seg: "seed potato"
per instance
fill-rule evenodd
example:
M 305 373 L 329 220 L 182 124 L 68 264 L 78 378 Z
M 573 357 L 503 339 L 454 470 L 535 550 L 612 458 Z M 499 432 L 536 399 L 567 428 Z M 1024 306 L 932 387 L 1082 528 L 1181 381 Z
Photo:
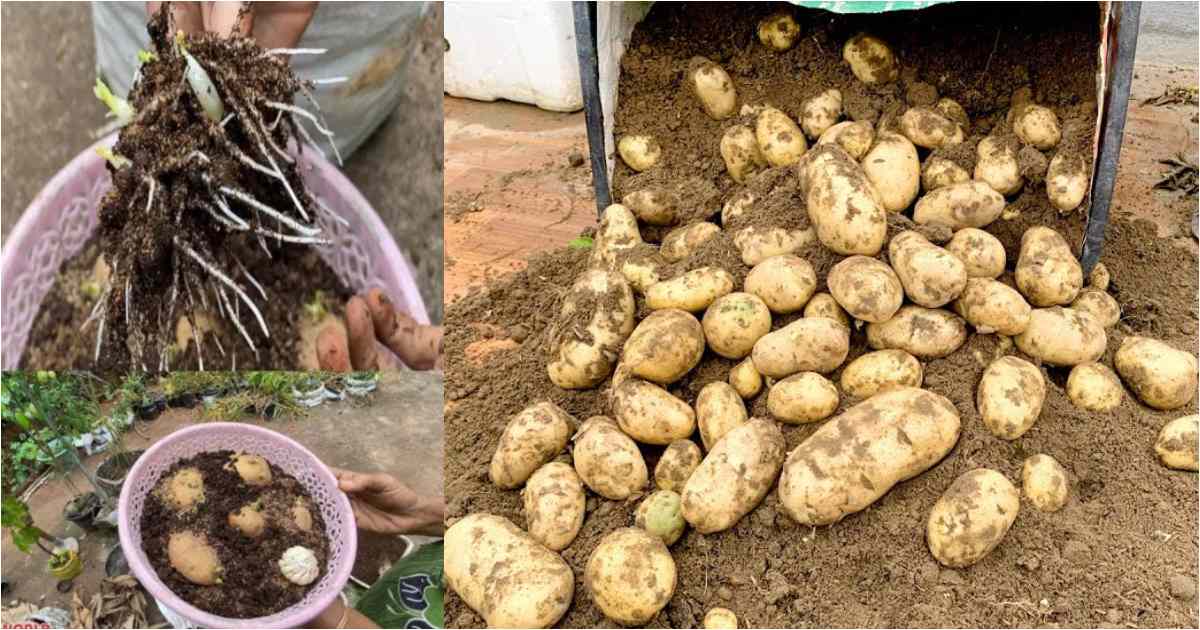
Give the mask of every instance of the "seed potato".
M 635 190 L 622 198 L 622 204 L 626 207 L 639 219 L 647 224 L 665 226 L 676 224 L 677 219 L 677 205 L 679 201 L 676 197 L 656 187 Z
M 722 225 L 728 228 L 734 220 L 743 215 L 748 210 L 752 208 L 757 199 L 754 193 L 748 190 L 742 190 L 723 204 L 721 215 L 721 221 Z
M 694 316 L 685 311 L 677 309 L 655 310 L 637 325 L 624 345 L 621 361 L 631 375 L 664 385 L 675 382 L 698 364 L 705 350 L 705 339 L 702 325 Z
M 1196 355 L 1178 350 L 1158 340 L 1136 336 L 1125 337 L 1114 357 L 1114 363 L 1117 372 L 1139 400 L 1151 407 L 1162 410 L 1178 409 L 1190 403 L 1196 397 L 1198 380 Z
M 1083 285 L 1082 269 L 1065 239 L 1053 229 L 1042 226 L 1030 227 L 1022 236 L 1021 246 L 1015 272 L 1015 279 L 1017 287 L 1033 306 L 1040 307 L 1070 304 L 1076 297 Z
M 768 391 L 768 410 L 773 417 L 787 424 L 805 424 L 825 419 L 836 411 L 839 401 L 838 390 L 832 382 L 815 372 L 802 372 L 787 377 L 775 383 Z
M 601 216 L 601 220 L 597 231 L 589 261 L 590 267 L 610 269 L 616 264 L 618 255 L 643 243 L 634 214 L 622 204 L 612 204 L 605 209 Z
M 1025 459 L 1022 469 L 1022 484 L 1025 495 L 1037 510 L 1044 512 L 1056 512 L 1066 505 L 1069 495 L 1069 481 L 1066 471 L 1057 460 L 1047 454 L 1037 454 Z
M 489 472 L 490 478 L 494 484 L 503 489 L 514 489 L 519 487 L 539 468 L 565 450 L 568 441 L 574 430 L 575 421 L 567 412 L 551 402 L 539 402 L 523 410 L 510 419 L 503 432 L 491 461 Z
M 941 187 L 927 193 L 918 200 L 914 208 L 913 220 L 919 224 L 934 224 L 943 225 L 955 230 L 966 228 L 981 228 L 990 224 L 1000 217 L 1005 207 L 1004 197 L 985 183 L 976 181 L 969 181 Z
M 760 42 L 778 52 L 784 52 L 791 49 L 800 33 L 799 27 L 789 10 L 780 10 L 759 21 L 757 28 L 757 34 Z
M 615 530 L 604 537 L 590 555 L 585 569 L 584 584 L 589 596 L 605 616 L 624 626 L 642 626 L 652 619 L 670 600 L 676 588 L 677 574 L 675 563 L 663 541 L 638 528 L 628 527 Z
M 736 615 L 729 609 L 717 607 L 709 610 L 704 617 L 703 625 L 706 630 L 735 630 L 739 627 Z
M 1119 406 L 1124 398 L 1124 390 L 1116 374 L 1108 367 L 1100 363 L 1083 363 L 1072 368 L 1067 380 L 1066 391 L 1069 399 L 1075 406 L 1088 411 L 1097 412 L 1111 411 Z
M 900 212 L 908 208 L 917 197 L 920 187 L 921 166 L 916 147 L 905 136 L 888 131 L 881 131 L 874 145 L 862 160 L 862 166 L 867 178 L 880 194 L 881 205 L 889 212 Z
M 1074 310 L 1091 314 L 1103 328 L 1110 328 L 1120 321 L 1121 311 L 1119 304 L 1110 295 L 1103 291 L 1089 287 L 1081 290 L 1070 306 Z
M 773 378 L 782 378 L 798 372 L 812 371 L 824 374 L 831 372 L 843 363 L 849 351 L 849 328 L 832 319 L 818 317 L 799 319 L 780 329 L 765 335 L 756 342 L 751 355 L 755 369 L 759 374 Z
M 740 359 L 749 355 L 756 341 L 771 330 L 771 315 L 767 305 L 761 298 L 750 293 L 734 292 L 716 299 L 706 310 L 702 322 L 704 333 L 710 348 L 720 356 L 731 359 Z
M 645 292 L 645 305 L 651 309 L 679 309 L 687 311 L 696 312 L 706 309 L 718 298 L 732 292 L 734 283 L 732 276 L 720 267 L 702 267 L 690 271 L 671 279 L 661 281 L 647 288 Z
M 643 457 L 635 441 L 620 430 L 616 423 L 608 417 L 594 416 L 585 421 L 574 436 L 572 454 L 575 469 L 582 482 L 599 495 L 612 500 L 624 500 L 641 491 L 648 483 L 648 471 Z
M 749 418 L 742 399 L 732 386 L 716 380 L 704 386 L 696 397 L 696 415 L 703 445 L 709 452 L 729 432 L 747 423 Z
M 582 526 L 584 519 L 586 498 L 581 480 L 572 465 L 561 462 L 550 462 L 541 467 L 531 475 L 521 493 L 528 532 L 533 539 L 552 551 L 561 551 L 573 542 Z
M 831 294 L 822 292 L 814 295 L 808 302 L 804 309 L 803 316 L 807 318 L 814 318 L 823 317 L 838 322 L 848 329 L 852 323 L 850 317 Z
M 1083 157 L 1077 154 L 1072 154 L 1060 151 L 1051 159 L 1046 176 L 1046 185 L 1047 195 L 1052 204 L 1063 214 L 1079 208 L 1088 191 L 1088 171 L 1087 164 Z
M 746 277 L 744 283 L 745 291 L 760 298 L 772 313 L 785 314 L 801 311 L 814 293 L 818 280 L 814 269 L 807 260 L 791 254 L 784 254 L 768 258 L 753 267 Z
M 658 385 L 637 379 L 628 379 L 614 390 L 612 402 L 613 413 L 622 431 L 637 441 L 648 444 L 666 445 L 675 440 L 689 437 L 696 429 L 696 419 L 691 407 Z
M 965 133 L 970 127 L 970 121 L 966 111 L 956 100 L 945 97 L 938 100 L 934 107 L 934 111 L 958 125 Z
M 899 387 L 921 387 L 923 380 L 923 369 L 921 363 L 909 353 L 896 349 L 886 349 L 863 354 L 850 363 L 842 370 L 840 380 L 841 390 L 851 397 L 865 399 L 892 388 Z
M 1031 429 L 1040 415 L 1046 393 L 1045 380 L 1040 370 L 1028 361 L 1014 356 L 1004 356 L 994 361 L 985 369 L 977 390 L 976 407 L 986 428 L 995 436 L 1007 440 L 1015 440 Z
M 1012 123 L 1013 131 L 1021 141 L 1043 151 L 1055 148 L 1061 139 L 1061 129 L 1058 118 L 1054 111 L 1046 107 L 1035 104 L 1022 104 L 1015 108 Z
M 844 44 L 842 54 L 844 61 L 849 64 L 853 73 L 858 80 L 868 85 L 879 85 L 895 81 L 899 75 L 899 65 L 893 52 L 885 41 L 863 32 L 852 37 Z
M 1196 472 L 1200 466 L 1200 456 L 1197 449 L 1197 437 L 1200 432 L 1200 415 L 1191 415 L 1178 418 L 1166 424 L 1161 430 L 1156 440 L 1155 451 L 1161 463 L 1169 468 Z
M 1017 347 L 1024 353 L 1051 365 L 1068 366 L 1094 362 L 1104 353 L 1107 343 L 1107 337 L 1102 326 L 1089 314 L 1062 307 L 1036 308 L 1031 311 L 1029 324 L 1025 330 L 1014 338 Z
M 681 439 L 671 442 L 665 450 L 654 470 L 655 485 L 660 490 L 676 492 L 680 492 L 687 480 L 703 458 L 699 447 L 689 439 Z
M 1028 327 L 1032 311 L 1030 306 L 1018 291 L 998 281 L 986 278 L 971 278 L 960 296 L 954 303 L 954 310 L 974 327 L 979 334 L 997 333 L 1007 336 L 1013 336 L 1022 333 Z
M 861 255 L 847 257 L 832 267 L 827 276 L 829 291 L 840 306 L 854 318 L 869 322 L 884 322 L 894 315 L 903 303 L 904 292 L 900 279 L 890 266 L 877 259 Z
M 963 319 L 943 309 L 931 309 L 914 305 L 905 305 L 888 321 L 867 324 L 867 337 L 869 346 L 874 350 L 893 349 L 903 350 L 920 359 L 944 358 L 956 350 L 966 341 L 967 329 Z
M 756 418 L 726 434 L 710 451 L 689 479 L 681 494 L 684 519 L 701 534 L 713 533 L 731 528 L 762 501 L 777 478 L 785 456 L 786 444 L 779 426 L 770 420 Z
M 645 171 L 656 165 L 662 157 L 662 147 L 653 136 L 641 134 L 623 136 L 618 142 L 618 152 L 623 161 L 632 169 L 639 172 Z
M 209 586 L 222 583 L 223 568 L 216 551 L 204 535 L 189 531 L 178 531 L 170 533 L 167 550 L 168 560 L 172 567 L 191 583 L 202 586 Z
M 969 278 L 996 278 L 1004 273 L 1006 262 L 1006 252 L 1001 242 L 996 237 L 981 229 L 968 227 L 957 230 L 945 248 L 963 262 Z
M 984 467 L 967 472 L 956 479 L 932 508 L 927 523 L 926 539 L 933 556 L 946 567 L 961 568 L 975 564 L 999 545 L 1016 519 L 1020 505 L 1018 490 L 999 472 Z
M 966 286 L 968 277 L 964 263 L 949 251 L 932 243 L 918 231 L 906 230 L 893 237 L 889 244 L 889 261 L 903 287 L 903 292 L 914 303 L 929 308 L 936 308 L 951 302 L 961 295 Z

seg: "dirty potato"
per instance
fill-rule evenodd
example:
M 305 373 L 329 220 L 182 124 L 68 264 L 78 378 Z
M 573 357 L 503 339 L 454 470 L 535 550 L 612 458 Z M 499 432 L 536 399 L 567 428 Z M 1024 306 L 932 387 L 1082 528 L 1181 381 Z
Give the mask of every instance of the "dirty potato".
M 832 267 L 827 276 L 829 291 L 840 306 L 854 318 L 869 322 L 884 322 L 894 315 L 903 303 L 904 292 L 901 280 L 890 266 L 875 258 L 860 255 L 847 257 Z
M 1121 316 L 1121 310 L 1119 304 L 1110 295 L 1103 291 L 1089 287 L 1081 290 L 1070 306 L 1074 310 L 1087 313 L 1093 316 L 1101 326 L 1107 329 L 1117 324 Z
M 874 145 L 862 160 L 862 166 L 867 178 L 879 193 L 881 205 L 889 212 L 900 212 L 908 208 L 916 198 L 920 189 L 921 166 L 915 145 L 902 135 L 888 131 L 881 131 Z
M 711 451 L 724 435 L 748 422 L 748 415 L 741 397 L 732 385 L 719 381 L 714 381 L 704 386 L 697 396 L 695 405 L 697 422 L 705 449 Z
M 677 309 L 655 310 L 639 323 L 624 344 L 621 362 L 631 375 L 664 385 L 673 383 L 697 365 L 702 357 L 706 344 L 701 323 L 690 313 Z
M 721 224 L 728 229 L 732 221 L 742 216 L 748 210 L 752 208 L 757 199 L 756 195 L 752 192 L 748 190 L 742 190 L 724 203 L 722 207 L 721 216 Z
M 874 350 L 891 349 L 901 349 L 921 359 L 941 358 L 947 356 L 959 348 L 966 340 L 967 332 L 965 320 L 944 309 L 931 309 L 914 305 L 905 305 L 888 321 L 867 324 L 867 337 L 869 346 Z
M 706 242 L 721 232 L 720 227 L 713 223 L 705 221 L 700 221 L 670 231 L 662 240 L 659 251 L 660 255 L 668 262 L 675 262 L 687 258 Z
M 995 236 L 981 229 L 968 227 L 957 230 L 945 248 L 963 262 L 969 278 L 996 278 L 1004 273 L 1006 262 L 1006 252 L 1001 242 Z
M 642 626 L 654 617 L 669 602 L 675 591 L 677 580 L 676 566 L 664 542 L 639 528 L 627 527 L 612 531 L 603 538 L 590 555 L 585 568 L 584 585 L 591 599 L 605 616 L 620 624 L 628 626 Z M 571 602 L 569 597 L 563 606 Z
M 731 359 L 740 359 L 749 355 L 756 341 L 771 330 L 771 315 L 767 305 L 762 299 L 752 293 L 734 292 L 716 299 L 707 309 L 702 320 L 702 325 L 709 347 L 720 356 Z
M 523 485 L 533 472 L 565 450 L 568 441 L 574 430 L 575 421 L 567 412 L 551 402 L 539 402 L 516 414 L 506 425 L 490 464 L 489 475 L 493 483 L 503 489 L 514 489 Z
M 998 281 L 986 278 L 971 278 L 962 293 L 954 304 L 954 310 L 976 329 L 979 334 L 997 333 L 1007 336 L 1013 336 L 1022 333 L 1028 327 L 1032 309 L 1021 294 L 1013 288 Z
M 1010 137 L 1004 138 L 988 135 L 977 144 L 977 158 L 973 178 L 978 181 L 982 181 L 1001 194 L 1007 196 L 1013 195 L 1021 189 L 1024 183 L 1017 160 L 1017 152 L 1019 148 L 1015 139 Z
M 822 292 L 814 295 L 808 302 L 803 311 L 803 317 L 809 318 L 823 317 L 838 322 L 849 329 L 851 322 L 849 314 L 842 308 L 831 294 Z
M 828 89 L 805 101 L 801 109 L 801 127 L 807 136 L 814 139 L 818 138 L 838 121 L 842 114 L 843 102 L 842 92 L 836 89 Z
M 1000 217 L 1005 207 L 1005 200 L 1002 195 L 983 182 L 968 181 L 938 188 L 923 195 L 917 202 L 914 208 L 913 220 L 919 224 L 932 224 L 943 225 L 954 230 L 966 228 L 981 228 L 990 224 Z
M 851 397 L 863 399 L 868 398 L 882 391 L 897 387 L 921 387 L 923 380 L 923 369 L 921 363 L 909 353 L 896 349 L 886 349 L 863 354 L 847 365 L 841 372 L 840 383 L 842 391 Z
M 899 65 L 895 55 L 889 45 L 881 39 L 866 33 L 859 33 L 845 42 L 842 52 L 843 60 L 849 64 L 852 72 L 858 80 L 868 85 L 879 85 L 895 81 L 899 75 Z
M 848 153 L 835 143 L 819 145 L 809 152 L 797 167 L 809 217 L 818 238 L 824 245 L 838 254 L 847 255 L 858 254 L 872 256 L 882 249 L 886 236 L 887 223 L 886 212 L 876 200 L 877 193 L 859 164 L 852 159 Z
M 635 215 L 627 208 L 620 204 L 612 204 L 603 211 L 589 259 L 589 266 L 596 268 L 613 269 L 619 254 L 643 244 Z
M 648 444 L 665 445 L 675 440 L 689 437 L 696 429 L 695 413 L 689 405 L 672 395 L 665 389 L 647 381 L 628 379 L 614 390 L 612 400 L 613 413 L 622 431 L 637 441 Z
M 752 358 L 747 358 L 731 369 L 728 378 L 729 383 L 741 398 L 748 399 L 758 395 L 763 385 L 762 376 L 755 370 Z M 703 424 L 701 424 L 701 430 L 703 435 Z
M 1104 353 L 1107 343 L 1107 336 L 1102 326 L 1089 314 L 1062 307 L 1032 309 L 1027 329 L 1014 338 L 1017 347 L 1025 354 L 1052 365 L 1061 366 L 1072 366 L 1096 361 Z
M 995 436 L 1010 441 L 1019 438 L 1032 427 L 1040 415 L 1046 393 L 1045 380 L 1040 370 L 1028 361 L 1014 356 L 1004 356 L 994 361 L 985 369 L 977 390 L 976 407 L 986 428 Z
M 964 139 L 963 129 L 953 121 L 941 114 L 931 109 L 920 107 L 914 107 L 907 110 L 901 115 L 898 122 L 901 133 L 915 145 L 927 149 L 934 149 L 961 144 Z
M 733 116 L 737 107 L 737 93 L 733 81 L 725 70 L 719 65 L 703 57 L 695 57 L 689 62 L 688 78 L 691 89 L 705 111 L 711 118 L 719 120 Z
M 815 372 L 801 372 L 782 379 L 770 387 L 768 394 L 768 410 L 773 417 L 787 424 L 802 424 L 814 422 L 827 418 L 836 410 L 839 402 L 838 390 L 832 382 Z
M 906 230 L 893 237 L 888 245 L 889 260 L 903 287 L 904 292 L 913 303 L 929 308 L 936 308 L 945 305 L 960 296 L 966 286 L 968 277 L 964 263 L 949 251 L 932 243 L 920 233 L 912 230 Z
M 1069 496 L 1069 481 L 1066 471 L 1057 460 L 1047 454 L 1035 454 L 1024 461 L 1022 468 L 1022 485 L 1024 493 L 1036 509 L 1043 512 L 1056 512 L 1066 504 Z
M 681 494 L 684 519 L 703 535 L 729 529 L 759 504 L 772 486 L 784 461 L 786 444 L 778 424 L 765 419 L 756 418 L 728 433 L 715 445 L 690 477 Z
M 703 625 L 706 630 L 735 630 L 739 627 L 736 615 L 729 609 L 717 607 L 711 609 L 706 613 L 703 621 Z
M 1108 367 L 1100 363 L 1083 363 L 1072 368 L 1067 380 L 1066 391 L 1069 399 L 1076 407 L 1093 412 L 1106 412 L 1117 408 L 1124 399 L 1124 390 L 1116 374 Z
M 1021 104 L 1013 109 L 1012 130 L 1023 143 L 1031 145 L 1039 150 L 1044 151 L 1054 148 L 1061 139 L 1061 127 L 1057 116 L 1053 110 L 1044 106 L 1035 104 Z
M 634 327 L 635 304 L 632 291 L 621 274 L 595 269 L 582 272 L 563 301 L 559 317 L 551 332 L 551 347 L 557 349 L 547 367 L 549 378 L 557 386 L 564 389 L 584 389 L 594 387 L 610 375 L 622 347 Z
M 648 483 L 648 470 L 643 457 L 636 443 L 629 436 L 622 432 L 612 419 L 602 416 L 593 416 L 583 423 L 574 437 L 572 454 L 575 470 L 584 484 L 599 495 L 612 500 L 623 500 L 641 491 Z
M 679 201 L 675 196 L 656 187 L 641 189 L 626 194 L 621 201 L 636 217 L 647 224 L 664 226 L 672 225 L 677 221 L 678 213 L 677 205 Z
M 755 132 L 745 125 L 734 125 L 725 131 L 720 142 L 719 150 L 729 175 L 736 183 L 744 183 L 750 175 L 765 167 L 767 163 L 759 147 L 756 137 Z
M 1021 246 L 1014 277 L 1017 287 L 1033 306 L 1042 307 L 1070 304 L 1076 297 L 1083 285 L 1082 268 L 1065 239 L 1055 230 L 1042 226 L 1035 226 L 1026 230 L 1021 239 Z
M 872 122 L 865 121 L 845 121 L 834 124 L 823 132 L 817 140 L 817 144 L 833 143 L 839 146 L 844 150 L 855 160 L 861 160 L 873 144 L 875 137 L 875 130 Z
M 687 272 L 674 278 L 656 283 L 645 290 L 645 303 L 648 308 L 656 310 L 663 309 L 679 309 L 692 312 L 696 312 L 706 309 L 718 298 L 732 292 L 734 283 L 732 276 L 720 267 L 701 267 Z
M 743 263 L 750 267 L 754 267 L 770 257 L 794 253 L 814 240 L 815 234 L 812 227 L 801 229 L 788 229 L 776 227 L 749 226 L 738 231 L 734 238 L 734 243 L 740 252 Z
M 800 33 L 799 26 L 789 10 L 781 10 L 775 12 L 759 21 L 757 28 L 757 34 L 760 42 L 778 52 L 784 52 L 792 48 Z
M 667 546 L 673 545 L 683 535 L 687 524 L 682 515 L 681 500 L 677 492 L 668 490 L 658 490 L 647 496 L 639 505 L 635 513 L 635 526 L 645 531 L 656 538 L 660 539 Z
M 527 529 L 532 538 L 552 551 L 561 551 L 573 542 L 583 524 L 586 499 L 582 483 L 576 471 L 571 465 L 561 462 L 550 462 L 541 467 L 531 475 L 521 493 Z
M 969 181 L 971 177 L 965 169 L 949 159 L 931 155 L 925 162 L 921 171 L 921 184 L 924 191 L 929 192 L 947 186 Z
M 773 107 L 766 106 L 757 114 L 755 128 L 755 135 L 759 151 L 769 165 L 773 167 L 786 166 L 796 163 L 803 156 L 807 149 L 807 143 L 800 127 L 785 113 Z
M 773 378 L 782 378 L 798 372 L 811 371 L 825 374 L 833 371 L 843 363 L 849 351 L 850 328 L 834 320 L 821 317 L 799 319 L 789 325 L 765 335 L 756 342 L 751 354 L 755 370 L 760 374 Z
M 790 254 L 785 254 L 768 258 L 752 268 L 744 282 L 745 291 L 760 298 L 772 313 L 786 314 L 801 311 L 814 293 L 818 280 L 814 269 L 806 259 Z
M 942 97 L 936 103 L 934 107 L 934 111 L 960 126 L 965 133 L 970 127 L 970 121 L 967 113 L 963 107 L 956 101 L 947 97 Z
M 1168 423 L 1160 430 L 1155 445 L 1155 451 L 1161 463 L 1169 468 L 1196 472 L 1200 463 L 1200 456 L 1197 449 L 1197 437 L 1200 432 L 1200 415 L 1190 415 L 1175 419 Z
M 1196 397 L 1198 380 L 1197 359 L 1194 354 L 1176 349 L 1158 340 L 1137 336 L 1130 336 L 1125 338 L 1114 356 L 1114 364 L 1118 373 L 1139 400 L 1151 407 L 1161 410 L 1177 409 L 1188 404 Z
M 953 568 L 961 568 L 975 564 L 999 545 L 1016 519 L 1020 505 L 1018 490 L 1002 473 L 986 468 L 980 468 L 968 472 L 957 478 L 935 504 L 927 519 L 926 540 L 932 554 L 942 565 Z
M 632 169 L 639 172 L 645 171 L 651 168 L 659 162 L 662 156 L 662 147 L 653 136 L 643 134 L 625 135 L 617 143 L 618 153 L 623 161 Z
M 665 450 L 654 470 L 655 485 L 660 490 L 676 492 L 681 492 L 684 485 L 703 457 L 699 447 L 689 439 L 681 439 L 671 442 Z
M 1079 208 L 1088 191 L 1088 168 L 1085 159 L 1079 154 L 1060 151 L 1051 159 L 1045 179 L 1047 195 L 1052 204 L 1063 214 Z

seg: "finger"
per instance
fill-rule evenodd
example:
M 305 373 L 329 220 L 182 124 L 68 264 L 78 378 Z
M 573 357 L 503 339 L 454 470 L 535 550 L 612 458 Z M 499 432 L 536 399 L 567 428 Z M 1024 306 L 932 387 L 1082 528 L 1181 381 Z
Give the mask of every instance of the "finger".
M 346 308 L 346 325 L 349 337 L 349 347 L 351 362 L 355 370 L 373 370 L 378 368 L 378 352 L 374 325 L 366 303 L 360 296 L 354 296 L 348 302 Z
M 316 350 L 319 367 L 323 370 L 338 372 L 351 372 L 351 356 L 347 344 L 347 339 L 340 327 L 333 323 L 329 323 L 322 328 L 316 340 Z
M 215 33 L 222 37 L 228 37 L 234 34 L 249 35 L 252 31 L 254 20 L 252 6 L 244 2 L 230 1 L 217 1 L 219 2 L 204 3 L 204 26 L 207 31 Z
M 290 48 L 297 44 L 310 23 L 317 8 L 317 2 L 272 2 L 259 4 L 256 8 L 259 17 L 255 22 L 253 34 L 255 40 L 265 48 Z
M 168 25 L 172 30 L 181 30 L 189 34 L 202 32 L 204 26 L 200 4 L 196 2 L 171 2 L 170 7 L 171 13 Z M 147 11 L 150 16 L 156 15 L 162 8 L 164 2 L 147 2 Z
M 397 311 L 382 290 L 375 288 L 367 292 L 367 304 L 370 309 L 376 336 L 406 364 L 415 369 L 432 369 L 439 365 L 443 347 L 443 336 L 441 327 L 421 325 L 409 315 Z

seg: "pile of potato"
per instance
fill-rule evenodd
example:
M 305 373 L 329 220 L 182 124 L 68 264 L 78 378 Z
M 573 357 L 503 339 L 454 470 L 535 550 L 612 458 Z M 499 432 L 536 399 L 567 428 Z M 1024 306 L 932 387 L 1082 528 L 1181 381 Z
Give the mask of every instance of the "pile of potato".
M 732 180 L 745 184 L 766 168 L 788 167 L 798 183 L 812 229 L 795 230 L 759 225 L 744 227 L 730 238 L 751 270 L 740 286 L 731 271 L 710 265 L 668 275 L 671 263 L 685 259 L 757 201 L 747 188 L 734 192 L 720 212 L 721 220 L 675 225 L 682 213 L 661 190 L 638 190 L 604 211 L 589 265 L 563 300 L 562 322 L 574 332 L 555 336 L 556 352 L 547 369 L 552 382 L 568 390 L 608 386 L 609 415 L 578 420 L 549 402 L 537 402 L 510 420 L 492 460 L 490 477 L 500 489 L 523 488 L 526 531 L 501 517 L 475 513 L 449 527 L 445 570 L 450 586 L 490 624 L 542 627 L 556 623 L 572 601 L 574 579 L 558 552 L 572 544 L 584 521 L 586 492 L 614 501 L 642 500 L 632 527 L 608 533 L 592 551 L 583 576 L 588 596 L 606 616 L 624 625 L 645 624 L 671 600 L 678 576 L 669 548 L 689 527 L 702 535 L 730 529 L 775 488 L 782 512 L 800 524 L 829 525 L 868 507 L 897 484 L 930 469 L 951 451 L 963 430 L 956 402 L 923 387 L 923 361 L 949 356 L 973 334 L 997 335 L 1021 353 L 997 357 L 985 368 L 973 402 L 986 429 L 998 439 L 1017 440 L 1038 422 L 1047 390 L 1043 366 L 1072 366 L 1067 388 L 1072 404 L 1099 414 L 1121 405 L 1126 385 L 1146 406 L 1170 410 L 1190 404 L 1198 388 L 1196 356 L 1149 338 L 1126 337 L 1110 367 L 1099 362 L 1121 313 L 1102 265 L 1092 272 L 1089 285 L 1069 243 L 1050 226 L 1025 231 L 1012 275 L 1005 272 L 1009 252 L 984 228 L 1003 217 L 1007 198 L 1027 185 L 1016 158 L 1023 145 L 1053 151 L 1063 135 L 1055 112 L 1018 90 L 1006 123 L 980 142 L 973 174 L 941 157 L 920 162 L 921 151 L 963 142 L 971 123 L 961 105 L 946 97 L 930 108 L 915 107 L 880 125 L 843 119 L 841 93 L 829 88 L 803 105 L 797 119 L 768 104 L 739 104 L 736 85 L 720 64 L 696 57 L 685 75 L 702 115 L 729 121 L 718 148 Z M 946 567 L 969 567 L 999 545 L 1019 514 L 1021 492 L 1000 471 L 980 467 L 957 478 L 929 510 L 925 536 L 931 555 Z M 1027 502 L 1040 511 L 1057 511 L 1068 501 L 1069 475 L 1053 457 L 1038 453 L 1024 462 L 1021 483 Z M 898 80 L 899 62 L 886 42 L 864 33 L 847 40 L 842 55 L 859 81 L 873 85 Z M 1088 189 L 1085 159 L 1060 151 L 1049 160 L 1046 194 L 1062 212 L 1080 207 Z M 1167 467 L 1196 470 L 1196 415 L 1166 425 L 1154 448 Z M 738 362 L 725 381 L 707 384 L 692 405 L 670 392 L 709 352 Z M 654 169 L 664 150 L 653 137 L 624 136 L 618 144 L 620 156 L 634 170 Z M 763 45 L 785 51 L 795 39 L 796 23 L 786 11 L 763 20 L 757 33 Z M 798 252 L 817 244 L 845 257 L 822 279 Z M 933 231 L 905 230 L 888 239 L 888 215 L 909 211 L 917 226 L 939 226 L 947 238 L 931 241 Z M 789 453 L 781 425 L 825 423 Z M 640 225 L 674 226 L 658 247 L 644 240 Z M 765 392 L 769 418 L 750 418 L 747 402 Z M 737 627 L 732 611 L 713 609 L 711 627 Z M 863 336 L 872 351 L 846 363 L 855 335 Z M 642 452 L 665 446 L 653 472 Z M 638 301 L 650 314 L 636 322 Z

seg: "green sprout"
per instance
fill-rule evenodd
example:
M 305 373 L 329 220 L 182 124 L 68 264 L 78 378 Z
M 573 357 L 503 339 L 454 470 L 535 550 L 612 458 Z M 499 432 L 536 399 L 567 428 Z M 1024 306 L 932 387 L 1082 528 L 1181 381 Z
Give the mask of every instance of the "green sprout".
M 320 289 L 314 292 L 312 300 L 304 304 L 303 309 L 307 316 L 314 322 L 322 320 L 327 313 L 324 303 L 324 293 Z
M 142 49 L 139 49 L 137 53 L 138 60 L 142 64 L 148 63 L 153 61 L 157 61 L 158 57 L 156 53 Z
M 586 236 L 580 236 L 568 242 L 568 247 L 575 249 L 587 249 L 593 247 L 593 239 Z
M 107 106 L 110 111 L 108 115 L 116 118 L 118 126 L 122 126 L 126 125 L 134 119 L 136 112 L 132 106 L 125 100 L 115 95 L 103 81 L 98 77 L 92 93 Z
M 126 158 L 113 152 L 111 148 L 107 147 L 99 147 L 95 149 L 96 153 L 106 160 L 116 169 L 120 169 L 130 165 L 132 163 Z

